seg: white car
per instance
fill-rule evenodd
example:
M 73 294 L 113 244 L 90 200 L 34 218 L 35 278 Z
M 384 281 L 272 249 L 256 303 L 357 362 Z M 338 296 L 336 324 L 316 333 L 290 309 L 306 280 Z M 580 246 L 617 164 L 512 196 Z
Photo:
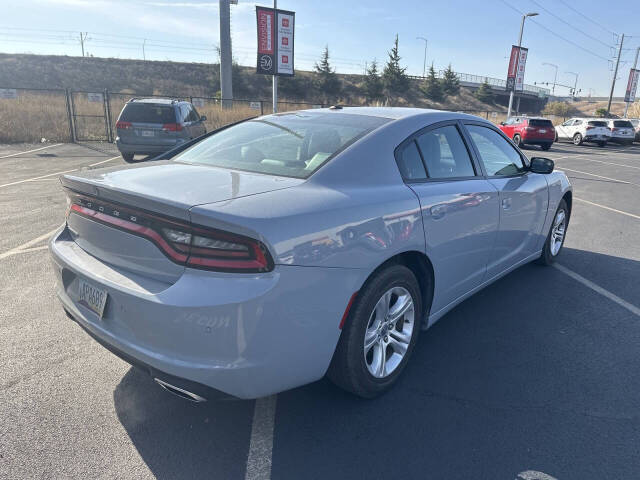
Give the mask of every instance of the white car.
M 634 128 L 635 132 L 635 140 L 636 142 L 640 142 L 640 119 L 630 119 L 629 121 L 631 122 Z
M 608 122 L 608 126 L 610 130 L 611 134 L 611 141 L 614 142 L 628 145 L 632 144 L 635 138 L 635 130 L 633 125 L 630 120 L 624 119 L 610 119 Z
M 576 145 L 580 145 L 584 142 L 588 142 L 597 143 L 597 146 L 604 147 L 611 138 L 611 132 L 608 125 L 607 120 L 583 118 L 571 118 L 562 124 L 555 127 L 556 131 L 556 141 L 565 140 L 570 140 Z

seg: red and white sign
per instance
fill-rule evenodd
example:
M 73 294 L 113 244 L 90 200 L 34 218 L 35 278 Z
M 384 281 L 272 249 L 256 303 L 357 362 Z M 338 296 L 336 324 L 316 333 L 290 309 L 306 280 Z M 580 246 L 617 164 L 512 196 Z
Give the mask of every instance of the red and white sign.
M 627 86 L 625 94 L 625 98 L 624 101 L 630 103 L 634 102 L 635 100 L 636 93 L 640 75 L 640 69 L 631 69 L 630 72 Z
M 524 86 L 524 77 L 527 55 L 528 57 L 528 49 L 523 47 L 512 46 L 506 84 L 506 90 L 510 91 L 514 90 L 518 91 L 522 91 Z
M 266 9 L 261 9 L 257 11 L 258 27 L 258 54 L 274 54 L 274 49 L 273 38 L 274 12 Z
M 294 33 L 294 14 L 290 12 L 277 11 L 277 21 L 278 51 L 277 74 L 292 75 L 294 74 L 292 58 L 293 58 L 293 41 L 292 41 Z

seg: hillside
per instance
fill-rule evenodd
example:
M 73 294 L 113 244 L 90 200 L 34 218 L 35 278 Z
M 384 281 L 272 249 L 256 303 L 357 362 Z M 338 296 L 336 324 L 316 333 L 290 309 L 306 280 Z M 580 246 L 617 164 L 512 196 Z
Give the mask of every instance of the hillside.
M 100 91 L 106 88 L 111 91 L 127 93 L 214 97 L 220 89 L 219 66 L 215 64 L 132 60 L 108 58 L 0 54 L 0 87 L 43 88 L 67 88 L 80 91 Z M 312 103 L 339 103 L 360 105 L 368 102 L 358 85 L 364 80 L 362 75 L 339 74 L 341 85 L 341 94 L 330 99 L 314 88 L 312 81 L 312 72 L 297 71 L 294 78 L 280 78 L 280 99 Z M 419 90 L 417 81 L 412 81 L 409 89 L 400 96 L 384 99 L 385 104 L 460 110 L 489 111 L 504 111 L 504 106 L 481 103 L 464 87 L 459 94 L 441 103 L 427 101 Z M 254 68 L 234 66 L 234 98 L 250 100 L 268 100 L 271 96 L 271 77 L 254 74 Z

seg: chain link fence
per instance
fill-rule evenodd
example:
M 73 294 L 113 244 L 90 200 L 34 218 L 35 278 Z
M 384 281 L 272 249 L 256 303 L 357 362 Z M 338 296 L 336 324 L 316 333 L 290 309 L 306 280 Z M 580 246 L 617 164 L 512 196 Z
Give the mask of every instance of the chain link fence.
M 93 91 L 74 91 L 59 89 L 40 89 L 0 88 L 0 143 L 29 143 L 45 141 L 60 142 L 115 142 L 116 121 L 126 102 L 133 98 L 166 98 L 192 102 L 200 114 L 207 117 L 205 124 L 208 132 L 227 124 L 270 113 L 272 109 L 272 101 L 256 100 L 224 100 L 214 97 L 201 97 L 186 95 L 146 95 L 127 92 Z M 479 116 L 497 124 L 506 120 L 506 113 L 502 111 L 478 110 L 458 110 L 459 112 Z M 317 103 L 278 101 L 278 111 L 283 112 L 305 109 L 326 107 L 329 105 Z M 562 117 L 555 117 L 551 119 L 556 124 L 566 120 Z

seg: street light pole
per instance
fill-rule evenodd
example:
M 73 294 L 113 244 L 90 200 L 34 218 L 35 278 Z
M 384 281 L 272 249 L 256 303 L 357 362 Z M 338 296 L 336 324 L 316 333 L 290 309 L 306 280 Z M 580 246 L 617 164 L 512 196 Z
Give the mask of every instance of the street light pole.
M 575 76 L 574 86 L 573 91 L 572 97 L 576 98 L 577 87 L 578 73 L 572 72 L 567 71 L 566 74 L 571 74 Z
M 524 24 L 527 17 L 537 16 L 539 14 L 536 12 L 531 12 L 523 15 L 522 18 L 519 36 L 518 45 L 518 63 L 519 61 L 519 57 L 522 40 Z M 513 104 L 515 85 L 514 86 L 514 90 L 511 90 L 509 100 L 508 110 L 507 114 L 507 118 L 511 117 L 511 112 Z
M 423 73 L 422 77 L 424 78 L 426 73 L 426 63 L 427 45 L 428 41 L 426 38 L 422 37 L 418 36 L 420 37 L 416 37 L 416 39 L 421 40 L 423 40 L 425 43 L 424 51 L 423 68 Z
M 624 40 L 625 35 L 622 33 L 621 37 L 619 50 L 612 81 L 612 84 L 609 97 L 607 109 L 607 116 L 609 115 L 613 96 L 615 87 L 616 79 L 618 71 Z
M 272 77 L 272 107 L 273 113 L 278 113 L 278 78 L 274 71 L 274 75 Z M 276 23 L 277 21 L 277 0 L 274 0 L 273 4 L 274 14 L 276 17 Z M 275 59 L 276 63 L 276 69 L 277 71 L 277 58 Z
M 634 62 L 633 69 L 636 69 L 638 60 L 638 57 L 640 53 L 640 47 L 638 47 L 636 51 L 635 59 Z M 624 114 L 624 118 L 627 118 L 627 115 L 629 106 L 629 102 L 626 102 L 625 107 Z
M 554 64 L 545 62 L 541 65 L 546 65 L 554 67 L 555 69 L 554 79 L 552 89 L 552 95 L 556 94 L 555 93 L 555 87 L 557 82 L 557 78 L 558 66 Z

